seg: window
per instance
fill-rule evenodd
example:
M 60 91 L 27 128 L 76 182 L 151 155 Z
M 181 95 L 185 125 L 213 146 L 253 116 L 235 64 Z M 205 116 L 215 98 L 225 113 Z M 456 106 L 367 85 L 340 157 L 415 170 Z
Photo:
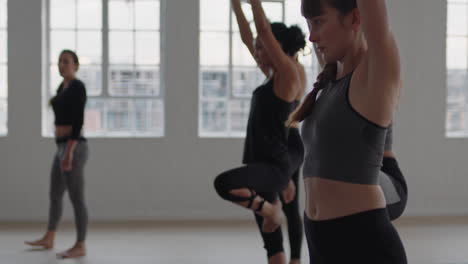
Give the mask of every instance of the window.
M 7 105 L 8 91 L 7 56 L 8 52 L 7 51 L 7 0 L 0 0 L 0 136 L 5 136 L 7 133 Z
M 256 87 L 264 81 L 265 77 L 257 67 L 254 60 L 241 40 L 235 16 L 231 10 L 229 0 L 200 0 L 201 19 L 200 40 L 200 68 L 199 103 L 199 137 L 244 137 L 250 108 L 250 102 L 251 94 Z M 284 21 L 287 25 L 298 24 L 306 35 L 307 25 L 301 15 L 299 1 L 269 0 L 271 1 L 263 1 L 263 6 L 270 21 Z M 310 54 L 311 48 L 306 48 L 305 52 L 310 56 L 300 56 L 302 61 L 308 72 L 308 77 L 317 70 L 317 65 L 312 65 L 312 58 Z M 243 8 L 247 18 L 251 23 L 251 27 L 255 35 L 255 29 L 250 5 L 243 3 Z
M 48 0 L 48 27 L 46 31 L 48 35 L 48 73 L 44 104 L 46 108 L 43 133 L 48 136 L 52 134 L 53 114 L 47 103 L 49 98 L 53 96 L 61 80 L 57 67 L 57 62 L 60 51 L 64 49 L 77 50 L 81 65 L 77 75 L 86 85 L 88 96 L 84 128 L 87 137 L 160 137 L 164 135 L 164 108 L 163 93 L 160 83 L 160 0 Z
M 446 133 L 447 137 L 464 137 L 468 136 L 468 74 L 467 75 L 468 67 L 467 63 L 468 61 L 468 0 L 449 0 L 447 11 L 447 44 L 446 48 L 447 64 L 447 101 L 446 124 Z

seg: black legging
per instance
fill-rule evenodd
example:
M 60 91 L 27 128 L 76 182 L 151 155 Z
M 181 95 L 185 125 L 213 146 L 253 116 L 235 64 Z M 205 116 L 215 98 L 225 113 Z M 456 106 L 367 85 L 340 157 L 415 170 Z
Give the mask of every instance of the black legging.
M 299 200 L 298 202 L 299 192 L 298 182 L 299 176 L 299 169 L 293 174 L 292 179 L 296 187 L 296 192 L 294 198 L 289 204 L 285 204 L 280 194 L 279 196 L 283 204 L 283 211 L 286 217 L 288 230 L 289 240 L 290 245 L 291 259 L 300 259 L 303 234 L 303 229 L 301 216 L 299 212 Z M 271 233 L 262 232 L 263 217 L 257 214 L 254 214 L 261 235 L 263 240 L 264 246 L 267 252 L 267 256 L 270 257 L 280 252 L 284 252 L 282 231 L 280 227 L 275 231 Z M 263 193 L 259 193 L 260 196 L 266 196 L 269 194 Z
M 234 195 L 230 193 L 231 190 L 238 189 L 247 188 L 258 193 L 262 193 L 266 196 L 262 196 L 265 200 L 271 203 L 277 200 L 279 192 L 286 188 L 289 182 L 289 169 L 287 166 L 283 166 L 272 163 L 268 163 L 254 163 L 250 164 L 224 172 L 217 177 L 214 182 L 214 186 L 219 196 L 226 200 L 233 202 L 245 202 L 251 199 L 248 197 L 243 197 Z
M 268 202 L 272 203 L 279 198 L 282 199 L 281 193 L 287 186 L 291 177 L 296 187 L 296 193 L 293 201 L 288 204 L 283 204 L 283 210 L 287 218 L 289 238 L 291 249 L 291 258 L 299 260 L 303 234 L 301 217 L 299 213 L 298 188 L 299 169 L 303 162 L 304 150 L 302 141 L 298 129 L 290 129 L 288 140 L 288 144 L 287 157 L 278 160 L 287 160 L 287 163 L 277 162 L 265 162 L 251 163 L 239 168 L 232 169 L 221 174 L 215 179 L 214 185 L 217 192 L 223 199 L 233 202 L 241 202 L 250 201 L 250 197 L 241 197 L 230 194 L 230 190 L 237 189 L 247 188 L 264 198 Z M 255 214 L 256 221 L 260 230 L 268 257 L 284 251 L 283 244 L 282 232 L 280 228 L 271 233 L 265 233 L 261 231 L 263 221 L 263 217 Z
M 386 209 L 376 209 L 334 219 L 315 221 L 310 219 L 304 214 L 304 220 L 305 232 L 308 244 L 310 264 L 328 264 L 359 263 L 368 264 L 406 264 L 407 260 L 404 247 L 397 231 L 391 223 Z
M 286 188 L 293 174 L 298 171 L 303 162 L 304 150 L 303 144 L 298 129 L 290 129 L 287 144 L 287 152 L 282 153 L 283 156 L 275 160 L 266 158 L 262 161 L 248 164 L 244 166 L 229 170 L 220 174 L 214 181 L 214 186 L 219 196 L 226 200 L 233 202 L 245 202 L 250 200 L 250 198 L 233 195 L 229 192 L 234 189 L 238 189 L 247 188 L 257 193 L 262 193 L 266 196 L 262 196 L 265 200 L 271 203 L 275 201 L 278 197 L 278 193 Z

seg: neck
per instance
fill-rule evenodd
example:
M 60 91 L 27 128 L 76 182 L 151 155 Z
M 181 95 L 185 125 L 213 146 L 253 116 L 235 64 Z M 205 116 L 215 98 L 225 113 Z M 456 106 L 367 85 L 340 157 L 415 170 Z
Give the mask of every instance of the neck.
M 75 78 L 75 76 L 71 76 L 67 77 L 64 77 L 63 82 L 66 87 L 71 81 L 73 81 Z
M 338 61 L 338 69 L 337 78 L 340 78 L 346 75 L 355 70 L 360 63 L 367 51 L 367 44 L 363 38 L 360 43 L 354 46 L 345 56 L 342 60 Z

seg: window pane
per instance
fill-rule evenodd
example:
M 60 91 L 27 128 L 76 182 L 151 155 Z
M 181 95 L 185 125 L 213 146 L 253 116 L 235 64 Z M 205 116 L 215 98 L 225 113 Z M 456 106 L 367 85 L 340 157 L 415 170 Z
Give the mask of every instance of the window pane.
M 450 69 L 466 69 L 467 67 L 467 51 L 468 47 L 467 38 L 448 38 L 447 41 L 447 68 Z
M 160 63 L 160 49 L 159 32 L 136 32 L 136 64 L 146 64 L 155 65 Z
M 242 41 L 240 35 L 240 33 L 234 33 L 233 36 L 233 49 L 232 51 L 233 65 L 244 66 L 256 66 L 257 64 L 252 55 L 246 46 Z
M 7 125 L 8 125 L 8 73 L 7 60 L 7 36 L 6 31 L 0 30 L 0 57 L 1 55 L 0 62 L 0 136 L 5 136 L 8 131 Z M 1 6 L 0 7 L 2 9 L 4 9 L 6 2 L 4 1 L 0 1 Z
M 227 66 L 229 63 L 229 33 L 201 33 L 200 36 L 201 42 L 200 61 L 201 65 L 206 66 Z
M 109 32 L 109 42 L 110 64 L 134 64 L 134 57 L 133 32 Z
M 220 67 L 216 68 L 212 67 L 209 68 L 204 66 L 201 70 L 201 89 L 203 98 L 224 98 L 228 96 L 228 72 L 227 68 Z
M 100 64 L 102 60 L 102 38 L 101 40 L 102 35 L 101 31 L 79 31 L 77 35 L 78 41 L 77 53 L 79 57 L 81 64 Z
M 465 4 L 450 4 L 449 2 L 448 7 L 448 13 L 447 17 L 448 17 L 447 31 L 449 35 L 466 35 L 467 33 L 468 15 L 467 17 L 468 6 Z
M 56 28 L 65 29 L 72 29 L 76 27 L 76 11 L 75 0 L 50 0 L 50 24 L 52 29 Z
M 7 0 L 0 0 L 0 136 L 6 136 L 8 131 L 7 125 L 8 113 L 8 70 L 7 63 L 8 65 L 7 42 Z
M 7 101 L 5 98 L 1 98 L 0 96 L 0 135 L 6 135 L 7 133 Z
M 109 0 L 109 25 L 110 29 L 134 29 L 134 6 L 133 1 L 121 0 Z
M 87 136 L 163 136 L 163 125 L 164 105 L 162 101 L 157 99 L 99 99 L 91 98 L 88 102 L 86 109 L 85 128 Z
M 6 63 L 7 61 L 7 34 L 5 31 L 1 30 L 0 31 L 0 63 Z
M 137 66 L 135 74 L 135 89 L 134 94 L 140 96 L 160 96 L 160 71 L 159 67 Z
M 6 135 L 8 131 L 7 130 L 8 106 L 8 102 L 7 77 L 7 68 L 6 64 L 0 64 L 0 136 L 2 136 Z
M 50 81 L 49 92 L 50 96 L 54 96 L 58 87 L 62 81 L 62 78 L 59 73 L 58 66 L 54 64 L 53 64 L 48 68 L 50 68 L 49 75 Z M 50 98 L 45 99 L 48 101 L 49 99 Z
M 57 68 L 58 56 L 63 49 L 75 50 L 80 58 L 80 68 L 76 76 L 85 83 L 88 96 L 84 128 L 86 136 L 121 137 L 162 136 L 164 127 L 164 101 L 158 97 L 162 94 L 160 86 L 160 23 L 159 19 L 160 7 L 159 0 L 50 0 L 51 19 L 50 48 L 49 83 L 47 89 L 47 101 L 53 96 L 62 80 Z M 103 3 L 108 3 L 109 41 L 109 47 L 103 47 Z M 47 136 L 53 135 L 53 115 L 51 108 L 47 106 L 43 122 L 46 126 L 44 130 Z M 103 50 L 109 51 L 109 61 L 103 62 Z M 109 72 L 102 72 L 103 63 L 109 64 Z M 101 87 L 104 82 L 109 87 Z
M 78 16 L 77 20 L 78 22 L 78 28 L 83 29 L 102 29 L 102 1 L 98 0 L 78 0 L 77 10 Z
M 262 5 L 268 18 L 270 22 L 282 22 L 283 20 L 283 6 L 281 3 L 263 2 Z
M 0 28 L 6 28 L 7 26 L 7 0 L 0 0 Z
M 129 100 L 125 100 L 109 99 L 107 102 L 107 108 L 105 113 L 106 119 L 107 131 L 112 132 L 121 132 L 130 131 L 133 126 L 130 114 L 132 111 L 132 107 Z
M 288 26 L 295 25 L 299 25 L 300 28 L 306 33 L 308 29 L 307 23 L 305 18 L 302 16 L 301 11 L 301 1 L 287 1 L 285 5 L 285 22 Z
M 162 100 L 152 99 L 153 100 L 143 99 L 135 99 L 135 109 L 134 113 L 135 123 L 135 129 L 139 134 L 143 133 L 143 135 L 147 133 L 153 133 L 159 135 L 163 135 L 164 105 Z
M 52 31 L 50 35 L 50 59 L 51 63 L 58 63 L 59 56 L 61 51 L 65 49 L 77 50 L 76 49 L 76 41 L 75 32 L 69 31 Z
M 105 134 L 105 108 L 105 101 L 101 99 L 92 98 L 88 98 L 87 104 L 85 110 L 84 130 L 86 136 L 94 136 L 101 135 Z
M 202 129 L 203 133 L 218 133 L 227 131 L 227 106 L 226 102 L 222 101 L 201 101 L 201 121 Z
M 146 67 L 140 66 L 134 69 L 132 65 L 119 65 L 110 67 L 110 94 L 118 96 L 157 96 L 160 94 L 159 79 L 159 67 Z
M 230 112 L 231 118 L 230 116 L 231 126 L 231 132 L 238 133 L 239 136 L 245 135 L 250 108 L 250 101 L 248 100 L 233 100 L 235 101 L 230 101 L 229 106 Z
M 135 1 L 135 11 L 136 13 L 135 17 L 136 29 L 140 29 L 159 30 L 160 24 L 159 18 L 160 10 L 160 5 L 159 1 L 153 0 L 149 0 L 141 1 Z
M 463 134 L 467 130 L 466 123 L 467 125 L 468 115 L 466 114 L 468 99 L 468 75 L 466 70 L 448 70 L 447 75 L 448 92 L 447 103 L 446 130 L 448 134 Z
M 46 103 L 44 106 L 43 110 L 45 113 L 45 115 L 43 117 L 43 129 L 44 135 L 46 135 L 53 136 L 54 130 L 54 116 L 52 108 L 49 103 L 50 99 L 50 97 L 47 97 L 45 101 Z
M 230 4 L 229 0 L 200 0 L 200 7 L 201 31 L 229 31 L 229 12 Z
M 115 95 L 124 96 L 133 95 L 134 91 L 134 84 L 135 74 L 134 69 L 132 65 L 120 65 L 116 66 L 110 66 L 109 81 L 109 91 L 111 95 Z
M 101 94 L 102 88 L 102 69 L 100 65 L 81 65 L 79 70 L 77 73 L 77 77 L 84 82 L 88 96 L 96 96 Z
M 234 67 L 232 72 L 233 84 L 232 91 L 234 97 L 240 97 L 247 98 L 251 97 L 253 91 L 257 87 L 265 80 L 265 76 L 257 67 L 253 66 L 254 67 Z
M 8 84 L 7 68 L 6 64 L 0 64 L 0 98 L 7 98 L 8 90 L 7 88 Z

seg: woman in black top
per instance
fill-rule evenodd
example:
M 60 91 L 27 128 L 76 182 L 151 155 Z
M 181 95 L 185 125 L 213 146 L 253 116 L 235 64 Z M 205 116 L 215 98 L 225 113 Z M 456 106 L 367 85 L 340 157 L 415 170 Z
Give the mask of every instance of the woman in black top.
M 240 29 L 242 40 L 256 60 L 260 68 L 268 80 L 253 92 L 245 142 L 243 162 L 245 166 L 224 172 L 215 179 L 215 189 L 222 198 L 255 211 L 256 220 L 261 232 L 269 263 L 286 263 L 286 257 L 284 253 L 281 229 L 279 228 L 281 217 L 282 200 L 285 204 L 283 208 L 288 220 L 288 228 L 291 247 L 291 263 L 299 263 L 302 238 L 302 224 L 299 212 L 297 189 L 298 177 L 298 170 L 303 160 L 303 148 L 298 129 L 285 127 L 285 122 L 290 114 L 298 104 L 304 92 L 306 80 L 304 68 L 297 60 L 298 53 L 305 45 L 305 38 L 301 30 L 295 26 L 289 28 L 281 23 L 270 24 L 265 17 L 260 1 L 251 1 L 258 37 L 254 40 L 249 24 L 245 18 L 241 8 L 240 0 L 232 0 L 232 4 Z
M 32 246 L 38 246 L 48 249 L 53 248 L 56 231 L 62 212 L 62 200 L 65 190 L 68 190 L 69 196 L 73 206 L 77 231 L 77 240 L 74 246 L 68 250 L 56 255 L 62 258 L 74 258 L 86 255 L 85 246 L 85 241 L 88 219 L 87 210 L 84 197 L 84 179 L 83 175 L 84 167 L 88 157 L 88 147 L 85 138 L 81 135 L 84 117 L 84 109 L 87 97 L 85 86 L 80 80 L 76 79 L 76 73 L 79 67 L 79 61 L 77 56 L 73 51 L 65 50 L 60 53 L 58 67 L 63 80 L 58 89 L 56 96 L 51 99 L 50 103 L 53 109 L 55 117 L 55 138 L 57 145 L 57 151 L 54 157 L 51 173 L 50 200 L 50 205 L 48 227 L 46 234 L 39 240 L 25 243 Z

